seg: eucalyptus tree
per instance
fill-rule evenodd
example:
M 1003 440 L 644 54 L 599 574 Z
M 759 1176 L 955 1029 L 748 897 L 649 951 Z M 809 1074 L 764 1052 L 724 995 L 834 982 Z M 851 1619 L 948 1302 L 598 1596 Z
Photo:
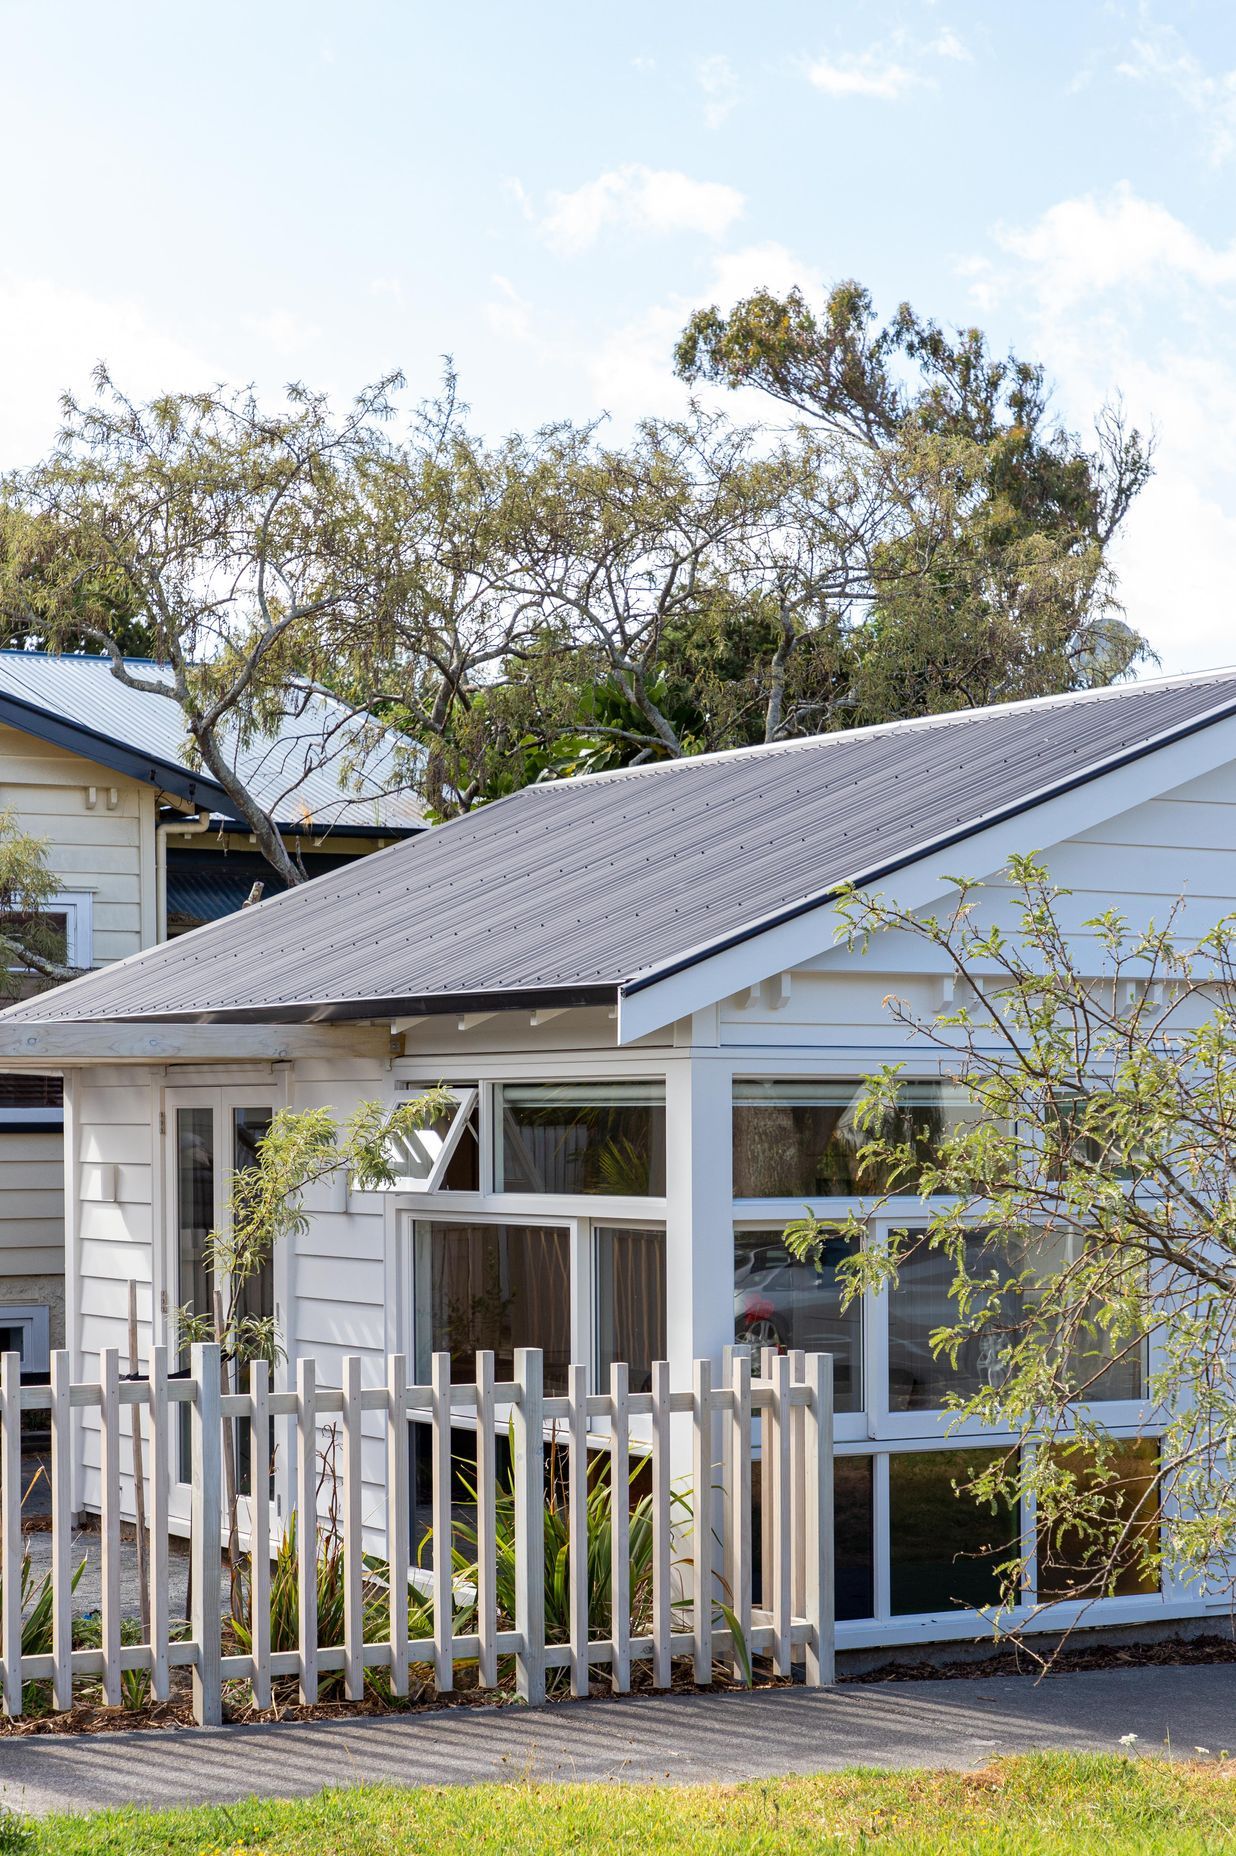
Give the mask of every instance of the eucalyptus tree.
M 1046 369 L 1016 356 L 998 357 L 979 328 L 950 334 L 903 303 L 888 323 L 877 324 L 869 292 L 850 281 L 835 288 L 817 312 L 796 288 L 781 297 L 760 289 L 724 315 L 715 306 L 694 313 L 677 343 L 676 366 L 683 379 L 759 389 L 818 435 L 818 481 L 838 510 L 837 486 L 851 517 L 843 545 L 859 600 L 852 719 L 877 720 L 1103 684 L 1128 671 L 1148 651 L 1119 611 L 1111 546 L 1151 471 L 1151 447 L 1114 406 L 1101 411 L 1088 446 L 1053 418 Z
M 805 1257 L 838 1230 L 852 1245 L 846 1294 L 887 1293 L 933 1251 L 946 1261 L 952 1292 L 932 1345 L 954 1367 L 969 1360 L 969 1378 L 948 1399 L 955 1423 L 973 1420 L 1005 1439 L 967 1485 L 969 1495 L 1011 1518 L 1002 1567 L 1006 1602 L 1025 1590 L 1033 1558 L 1041 1605 L 1066 1597 L 1085 1602 L 1126 1589 L 1157 1589 L 1163 1570 L 1212 1593 L 1236 1587 L 1236 976 L 1236 915 L 1189 934 L 1182 904 L 1162 924 L 1136 927 L 1111 908 L 1087 921 L 1032 857 L 1010 863 L 1002 917 L 981 884 L 958 879 L 947 911 L 919 916 L 877 896 L 852 894 L 842 904 L 852 945 L 893 930 L 926 945 L 953 979 L 954 1005 L 926 1016 L 893 998 L 894 1019 L 938 1058 L 973 1108 L 948 1137 L 928 1143 L 899 1110 L 900 1070 L 892 1065 L 869 1080 L 858 1113 L 864 1171 L 887 1191 L 921 1192 L 923 1213 L 878 1242 L 868 1221 L 883 1199 L 838 1222 L 807 1217 L 789 1226 L 787 1241 Z M 1016 1516 L 1036 1515 L 1034 1542 L 1017 1537 Z

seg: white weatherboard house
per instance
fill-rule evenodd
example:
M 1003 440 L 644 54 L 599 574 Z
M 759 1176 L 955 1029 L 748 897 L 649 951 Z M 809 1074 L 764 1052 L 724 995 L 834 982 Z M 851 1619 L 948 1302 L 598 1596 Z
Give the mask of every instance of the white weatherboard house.
M 258 851 L 230 793 L 187 757 L 184 722 L 178 705 L 157 693 L 121 684 L 103 657 L 0 650 L 0 807 L 19 827 L 46 842 L 47 864 L 58 886 L 44 913 L 71 967 L 98 968 L 242 906 L 256 880 L 270 893 L 283 886 Z M 421 828 L 423 823 L 401 782 L 391 745 L 337 702 L 303 690 L 274 731 L 245 739 L 229 731 L 222 748 L 230 764 L 310 870 L 326 870 Z M 0 1068 L 0 1348 L 16 1347 L 28 1378 L 46 1378 L 49 1348 L 64 1341 L 63 1114 L 58 1080 Z M 144 660 L 128 659 L 129 674 L 148 681 L 170 682 L 170 672 Z
M 837 886 L 852 879 L 926 910 L 947 892 L 943 872 L 996 875 L 984 907 L 1008 910 L 998 874 L 1011 852 L 1039 850 L 1066 886 L 1085 964 L 1084 918 L 1114 901 L 1140 922 L 1185 894 L 1192 929 L 1236 908 L 1236 672 L 1221 672 L 894 725 L 536 787 L 0 1015 L 0 1063 L 65 1075 L 69 1329 L 73 1378 L 95 1375 L 100 1348 L 125 1345 L 126 1281 L 142 1284 L 143 1339 L 175 1344 L 173 1310 L 205 1293 L 201 1240 L 225 1211 L 227 1180 L 277 1106 L 391 1101 L 439 1080 L 454 1087 L 459 1107 L 391 1194 L 320 1188 L 304 1235 L 276 1256 L 266 1293 L 285 1338 L 285 1384 L 311 1355 L 321 1383 L 338 1384 L 341 1356 L 360 1351 L 376 1384 L 387 1352 L 406 1352 L 423 1380 L 431 1351 L 449 1347 L 462 1377 L 476 1348 L 495 1348 L 502 1375 L 515 1345 L 541 1346 L 551 1389 L 570 1361 L 628 1360 L 638 1387 L 654 1358 L 668 1358 L 680 1383 L 692 1362 L 738 1340 L 832 1350 L 836 1361 L 838 1641 L 841 1648 L 971 1636 L 994 1581 L 977 1548 L 991 1525 L 943 1492 L 991 1438 L 949 1438 L 941 1408 L 951 1375 L 927 1341 L 944 1316 L 945 1279 L 930 1259 L 907 1271 L 899 1289 L 841 1314 L 835 1276 L 788 1260 L 779 1233 L 805 1206 L 832 1213 L 856 1201 L 850 1109 L 861 1078 L 884 1061 L 904 1057 L 907 1099 L 945 1123 L 953 1105 L 932 1055 L 904 1039 L 881 1002 L 894 989 L 925 1013 L 941 1004 L 944 976 L 924 943 L 886 933 L 862 955 L 837 943 Z M 1133 1588 L 1088 1610 L 1087 1622 L 1158 1622 L 1200 1614 L 1207 1601 L 1168 1582 L 1157 1592 Z M 1111 1385 L 1110 1424 L 1138 1430 L 1144 1374 L 1132 1367 Z M 81 1412 L 75 1501 L 98 1503 L 98 1435 Z M 923 1206 L 908 1196 L 883 1215 L 911 1225 Z M 1140 1446 L 1144 1474 L 1153 1476 L 1153 1441 Z M 374 1438 L 374 1505 L 383 1459 Z

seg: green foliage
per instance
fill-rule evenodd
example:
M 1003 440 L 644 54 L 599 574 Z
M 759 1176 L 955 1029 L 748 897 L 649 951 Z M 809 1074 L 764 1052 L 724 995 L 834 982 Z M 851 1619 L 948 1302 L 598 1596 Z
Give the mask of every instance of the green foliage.
M 0 1803 L 0 1856 L 31 1856 L 36 1847 L 33 1827 L 7 1804 Z
M 316 1549 L 318 1645 L 325 1648 L 344 1644 L 347 1560 L 338 1525 L 329 1524 L 318 1530 Z M 270 1645 L 272 1652 L 295 1651 L 299 1646 L 299 1553 L 296 1516 L 294 1512 L 282 1537 L 271 1570 L 270 1599 Z M 363 1555 L 363 1638 L 366 1643 L 389 1642 L 391 1593 L 388 1564 L 375 1556 Z M 402 1599 L 407 1608 L 409 1641 L 433 1636 L 433 1602 L 410 1586 Z M 230 1625 L 243 1651 L 252 1653 L 251 1612 L 247 1581 L 244 1602 L 237 1610 Z M 365 1693 L 387 1701 L 394 1700 L 389 1669 L 370 1667 L 365 1670 Z M 324 1701 L 344 1698 L 344 1677 L 341 1671 L 322 1671 L 319 1677 L 319 1696 Z M 294 1688 L 294 1680 L 282 1684 Z
M 53 1650 L 53 1603 L 52 1580 L 50 1570 L 36 1583 L 28 1552 L 22 1554 L 20 1576 L 23 1614 L 21 1648 L 23 1657 L 50 1655 Z M 23 1684 L 23 1704 L 25 1713 L 35 1715 L 50 1711 L 52 1686 L 47 1681 L 39 1680 Z M 87 1564 L 84 1558 L 71 1576 L 70 1590 L 75 1592 Z M 0 1598 L 3 1593 L 3 1581 L 0 1577 Z
M 982 331 L 972 328 L 949 334 L 904 303 L 886 325 L 877 326 L 869 293 L 855 282 L 835 287 L 817 313 L 796 288 L 782 298 L 760 289 L 723 316 L 715 307 L 695 313 L 680 338 L 675 357 L 682 378 L 760 389 L 807 418 L 820 435 L 819 486 L 864 610 L 853 632 L 849 721 L 876 721 L 1107 683 L 1125 673 L 1148 649 L 1120 618 L 1109 561 L 1110 545 L 1150 472 L 1150 448 L 1115 407 L 1100 413 L 1091 449 L 1050 420 L 1048 383 L 1042 365 L 994 356 Z
M 75 970 L 68 965 L 64 934 L 48 915 L 49 906 L 62 884 L 47 864 L 48 841 L 33 837 L 19 827 L 11 810 L 0 810 L 0 989 L 11 997 L 74 977 Z
M 1116 1754 L 1047 1753 L 997 1760 L 982 1770 L 855 1770 L 733 1784 L 533 1783 L 521 1774 L 496 1784 L 327 1787 L 310 1799 L 260 1800 L 154 1813 L 138 1808 L 51 1817 L 36 1826 L 38 1856 L 240 1856 L 241 1851 L 303 1856 L 346 1850 L 348 1856 L 428 1856 L 474 1849 L 529 1852 L 531 1856 L 610 1856 L 613 1851 L 681 1852 L 683 1856 L 836 1856 L 853 1851 L 879 1856 L 1216 1856 L 1236 1841 L 1236 1804 L 1227 1760 L 1129 1759 Z
M 856 1115 L 867 1139 L 863 1162 L 894 1190 L 917 1171 L 925 1208 L 914 1227 L 868 1242 L 869 1204 L 845 1220 L 800 1219 L 785 1234 L 796 1253 L 814 1255 L 825 1235 L 840 1233 L 860 1247 L 840 1268 L 848 1296 L 886 1288 L 918 1250 L 940 1250 L 952 1268 L 953 1313 L 933 1335 L 933 1346 L 955 1364 L 963 1348 L 980 1349 L 987 1366 L 979 1391 L 951 1399 L 956 1414 L 1016 1439 L 972 1484 L 976 1499 L 1035 1502 L 1040 1590 L 1084 1599 L 1157 1586 L 1163 1565 L 1214 1593 L 1236 1579 L 1236 1378 L 1236 979 L 1236 916 L 1189 938 L 1182 904 L 1161 924 L 1135 929 L 1114 908 L 1070 929 L 1068 899 L 1033 857 L 1010 862 L 1016 928 L 1006 933 L 985 906 L 983 885 L 956 878 L 952 910 L 923 920 L 877 897 L 852 895 L 842 901 L 853 946 L 891 928 L 926 943 L 955 979 L 958 1005 L 925 1018 L 891 1001 L 900 1025 L 942 1055 L 942 1069 L 971 1094 L 976 1111 L 927 1158 L 896 1136 L 897 1065 L 870 1078 Z M 1158 1478 L 1133 1447 L 1141 1435 L 1158 1441 Z M 1019 1555 L 1006 1568 L 1009 1600 L 1023 1583 L 1026 1565 Z M 1121 1437 L 1111 1431 L 1111 1399 L 1124 1399 Z
M 220 1340 L 227 1354 L 239 1364 L 260 1357 L 274 1361 L 280 1342 L 272 1323 L 245 1313 L 244 1288 L 261 1272 L 278 1243 L 305 1232 L 308 1222 L 302 1199 L 307 1189 L 343 1170 L 363 1191 L 392 1183 L 400 1143 L 454 1110 L 451 1091 L 439 1087 L 391 1107 L 379 1101 L 362 1102 L 341 1127 L 331 1107 L 278 1110 L 256 1148 L 256 1163 L 232 1174 L 227 1218 L 206 1236 L 204 1249 L 210 1274 L 225 1292 L 223 1330 L 217 1334 L 213 1310 L 179 1310 L 180 1343 Z

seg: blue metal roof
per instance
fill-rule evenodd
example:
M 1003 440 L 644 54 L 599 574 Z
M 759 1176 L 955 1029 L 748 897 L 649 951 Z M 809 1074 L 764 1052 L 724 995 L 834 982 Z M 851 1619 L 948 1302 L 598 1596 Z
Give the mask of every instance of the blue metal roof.
M 222 821 L 241 823 L 234 801 L 214 778 L 192 762 L 180 707 L 172 697 L 130 688 L 113 675 L 107 658 L 0 650 L 0 721 L 212 811 Z M 423 829 L 425 822 L 398 766 L 394 742 L 328 696 L 306 690 L 299 714 L 286 714 L 277 734 L 241 741 L 235 729 L 223 732 L 224 752 L 241 781 L 282 828 L 319 834 L 330 831 L 401 834 Z M 129 659 L 136 671 L 170 686 L 170 673 L 160 665 Z
M 586 1003 L 637 990 L 718 950 L 827 903 L 847 881 L 868 883 L 1236 713 L 1236 670 L 913 721 L 525 788 L 508 798 L 9 1010 L 0 1025 L 66 1022 L 350 1019 L 528 1003 Z

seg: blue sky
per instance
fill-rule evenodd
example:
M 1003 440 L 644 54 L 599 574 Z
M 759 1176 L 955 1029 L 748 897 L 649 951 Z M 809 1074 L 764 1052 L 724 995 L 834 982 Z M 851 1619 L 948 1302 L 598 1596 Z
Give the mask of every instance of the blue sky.
M 134 392 L 250 378 L 272 391 L 294 376 L 344 395 L 392 366 L 429 393 L 448 351 L 483 430 L 608 411 L 617 424 L 682 403 L 669 366 L 674 336 L 693 305 L 799 281 L 809 292 L 854 275 L 890 310 L 902 297 L 947 323 L 981 322 L 997 341 L 1048 362 L 1062 418 L 1081 426 L 1106 395 L 1122 389 L 1131 417 L 1157 431 L 1159 474 L 1135 515 L 1120 558 L 1125 603 L 1171 670 L 1231 662 L 1236 519 L 1236 6 L 1195 4 L 834 0 L 749 4 L 425 4 L 115 0 L 0 3 L 0 139 L 7 178 L 0 266 L 0 466 L 28 462 L 51 437 L 57 396 L 102 357 Z

